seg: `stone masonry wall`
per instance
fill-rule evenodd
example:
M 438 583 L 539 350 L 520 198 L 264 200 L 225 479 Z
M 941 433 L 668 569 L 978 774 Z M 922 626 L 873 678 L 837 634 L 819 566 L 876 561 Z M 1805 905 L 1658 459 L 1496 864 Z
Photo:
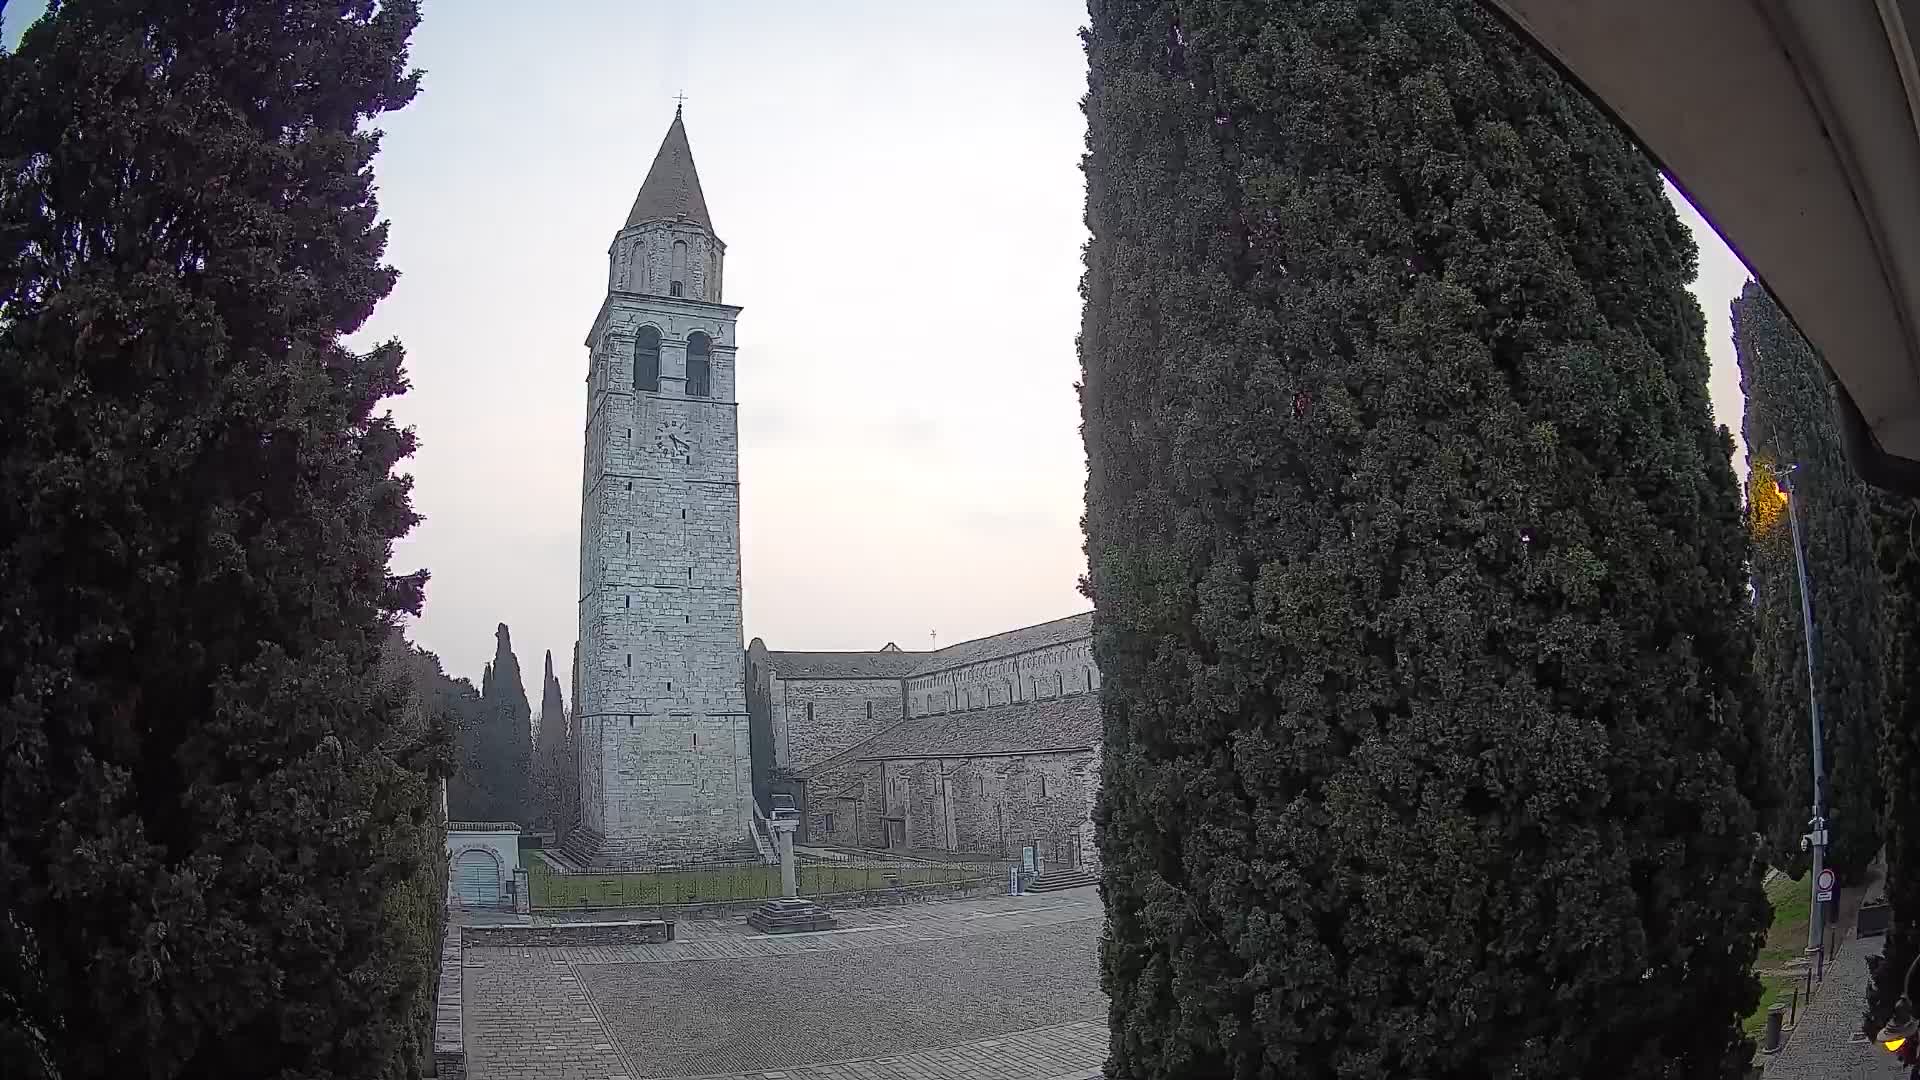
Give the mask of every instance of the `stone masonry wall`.
M 1099 779 L 1099 755 L 1096 750 L 1027 755 L 941 759 L 912 759 L 858 763 L 867 770 L 859 803 L 866 846 L 884 846 L 886 837 L 877 822 L 881 815 L 904 818 L 908 847 L 1018 859 L 1023 845 L 1035 845 L 1045 866 L 1097 865 L 1090 814 Z M 847 809 L 834 810 L 836 833 L 850 837 L 857 825 L 840 821 Z M 816 797 L 813 817 L 825 813 Z
M 580 778 L 583 824 L 603 839 L 603 854 L 691 857 L 733 846 L 750 835 L 752 775 L 744 681 L 739 546 L 738 436 L 734 392 L 734 310 L 686 299 L 616 292 L 609 295 L 593 330 L 582 503 L 579 720 L 585 741 Z M 659 393 L 635 391 L 632 347 L 640 325 L 653 325 L 661 334 Z M 711 336 L 712 398 L 689 398 L 685 392 L 686 337 L 696 330 Z M 624 230 L 612 255 L 671 244 L 684 225 Z
M 611 922 L 558 922 L 527 925 L 471 925 L 460 928 L 461 942 L 465 947 L 504 948 L 582 947 L 664 943 L 675 939 L 675 924 L 669 920 L 645 919 Z
M 775 676 L 771 681 L 772 732 L 775 744 L 775 764 L 789 769 L 804 769 L 844 750 L 903 719 L 903 701 L 899 679 L 782 679 Z
M 909 714 L 914 716 L 1053 697 L 1096 689 L 1101 685 L 1088 640 L 1080 639 L 997 659 L 907 678 L 904 683 Z
M 609 252 L 609 289 L 662 296 L 670 296 L 672 275 L 672 246 L 676 241 L 687 244 L 685 298 L 720 302 L 725 245 L 693 223 L 643 223 L 623 230 L 617 235 Z
M 883 847 L 886 841 L 880 824 L 884 801 L 877 768 L 868 763 L 848 761 L 831 768 L 810 774 L 805 782 L 805 837 L 808 843 L 874 848 Z

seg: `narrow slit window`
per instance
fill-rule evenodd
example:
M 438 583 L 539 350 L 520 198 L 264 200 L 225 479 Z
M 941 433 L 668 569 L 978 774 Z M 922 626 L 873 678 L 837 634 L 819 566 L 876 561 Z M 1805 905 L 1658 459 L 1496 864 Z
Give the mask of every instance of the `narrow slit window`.
M 671 248 L 671 260 L 670 295 L 676 297 L 684 297 L 688 263 L 688 246 L 685 241 L 675 241 Z

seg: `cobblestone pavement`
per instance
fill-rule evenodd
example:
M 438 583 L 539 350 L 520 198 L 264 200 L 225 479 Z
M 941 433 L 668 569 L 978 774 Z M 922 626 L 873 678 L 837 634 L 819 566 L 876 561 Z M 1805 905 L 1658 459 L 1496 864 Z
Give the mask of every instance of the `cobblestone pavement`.
M 1836 950 L 1823 982 L 1810 1002 L 1805 1003 L 1783 1050 L 1775 1055 L 1761 1055 L 1764 1080 L 1905 1080 L 1905 1074 L 1890 1055 L 1869 1040 L 1856 1040 L 1863 1004 L 1863 992 L 1867 980 L 1866 955 L 1879 949 L 1878 941 L 1864 943 L 1850 933 Z
M 673 943 L 611 947 L 467 949 L 462 959 L 469 1075 L 478 1080 L 630 1080 L 692 1076 L 806 1080 L 937 1079 L 992 1076 L 1016 1080 L 1079 1080 L 1096 1075 L 1105 1054 L 1105 1000 L 1098 988 L 1096 950 L 1102 912 L 1094 889 L 1037 896 L 992 898 L 842 912 L 836 931 L 799 935 L 761 935 L 736 918 L 686 922 Z
M 1097 1080 L 1108 1046 L 1108 1030 L 1105 1020 L 1066 1024 L 964 1043 L 941 1049 L 782 1070 L 764 1070 L 701 1077 L 696 1080 L 926 1080 L 1081 1080 Z
M 555 950 L 466 950 L 462 975 L 462 1002 L 468 1076 L 480 1080 L 603 1080 L 629 1073 L 573 966 L 558 956 L 491 957 L 485 966 L 476 970 L 472 959 L 475 952 L 517 952 L 551 953 Z

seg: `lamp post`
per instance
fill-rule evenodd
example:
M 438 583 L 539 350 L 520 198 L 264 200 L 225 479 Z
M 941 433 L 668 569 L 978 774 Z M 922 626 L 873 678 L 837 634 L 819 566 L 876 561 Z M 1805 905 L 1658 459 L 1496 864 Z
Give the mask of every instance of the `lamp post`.
M 1823 957 L 1823 910 L 1819 895 L 1819 886 L 1828 836 L 1823 781 L 1823 728 L 1818 676 L 1817 647 L 1811 601 L 1810 585 L 1798 512 L 1798 503 L 1794 482 L 1795 464 L 1774 470 L 1775 480 L 1785 494 L 1795 554 L 1803 618 L 1809 688 L 1812 788 L 1810 830 L 1803 838 L 1803 847 L 1811 852 L 1811 875 L 1809 885 L 1812 897 L 1807 950 L 1813 960 L 1816 978 L 1822 977 Z

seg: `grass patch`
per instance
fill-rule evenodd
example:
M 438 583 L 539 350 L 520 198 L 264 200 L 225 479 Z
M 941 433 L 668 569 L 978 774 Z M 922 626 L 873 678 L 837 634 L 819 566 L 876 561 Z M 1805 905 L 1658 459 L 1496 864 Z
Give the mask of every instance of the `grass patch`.
M 1760 976 L 1762 992 L 1756 1008 L 1743 1020 L 1743 1028 L 1749 1036 L 1758 1037 L 1764 1033 L 1767 1011 L 1770 1005 L 1777 1001 L 1784 1002 L 1791 1001 L 1794 989 L 1801 980 L 1796 976 L 1780 974 L 1764 974 Z
M 535 857 L 528 865 L 529 897 L 534 908 L 618 907 L 766 899 L 782 894 L 779 867 L 757 864 L 682 870 L 639 871 L 598 874 L 560 874 L 541 859 Z M 980 875 L 975 868 L 964 866 L 855 866 L 803 863 L 797 867 L 799 892 L 805 897 L 884 889 L 897 885 L 916 885 L 965 881 Z
M 1756 968 L 1764 972 L 1781 969 L 1791 962 L 1804 957 L 1811 911 L 1810 883 L 1803 879 L 1797 882 L 1782 876 L 1766 886 L 1766 895 L 1772 910 L 1772 918 L 1767 936 L 1756 962 Z

